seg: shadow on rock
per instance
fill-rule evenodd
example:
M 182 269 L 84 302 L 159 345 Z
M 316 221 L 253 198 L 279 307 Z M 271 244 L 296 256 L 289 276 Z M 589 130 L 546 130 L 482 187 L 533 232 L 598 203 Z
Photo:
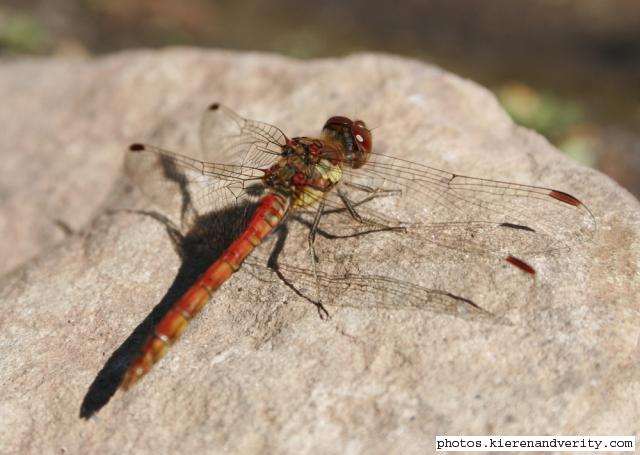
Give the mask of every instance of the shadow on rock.
M 185 236 L 174 223 L 162 214 L 148 211 L 127 211 L 125 212 L 151 217 L 164 225 L 182 262 L 176 277 L 164 296 L 145 319 L 136 327 L 128 338 L 114 351 L 89 388 L 81 404 L 80 417 L 87 419 L 107 404 L 118 388 L 129 366 L 154 328 L 162 319 L 185 292 L 193 285 L 196 280 L 221 254 L 228 246 L 247 221 L 247 213 L 251 213 L 253 204 L 245 203 L 199 217 L 190 231 Z

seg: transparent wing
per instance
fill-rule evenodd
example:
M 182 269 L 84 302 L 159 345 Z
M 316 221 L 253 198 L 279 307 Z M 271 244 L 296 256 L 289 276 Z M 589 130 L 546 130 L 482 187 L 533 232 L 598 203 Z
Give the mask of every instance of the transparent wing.
M 287 140 L 284 134 L 276 127 L 256 121 L 245 119 L 220 104 L 213 103 L 204 115 L 200 127 L 201 150 L 195 153 L 201 160 L 170 152 L 150 145 L 134 144 L 125 162 L 126 173 L 135 186 L 164 210 L 170 213 L 179 213 L 184 227 L 191 227 L 200 215 L 224 209 L 230 205 L 242 202 L 253 202 L 262 191 L 260 179 L 263 174 L 262 170 L 275 162 Z
M 370 224 L 356 222 L 351 211 L 345 210 L 345 200 L 349 201 L 361 217 L 379 227 L 402 227 L 418 241 L 427 241 L 458 250 L 521 256 L 566 249 L 591 237 L 596 229 L 595 219 L 587 207 L 575 197 L 557 190 L 459 175 L 405 160 L 373 153 L 366 165 L 358 169 L 344 169 L 344 178 L 339 188 L 343 194 L 331 190 L 325 197 L 327 211 L 340 217 L 342 221 L 336 223 L 331 216 L 323 219 L 339 235 L 370 229 Z M 148 146 L 140 153 L 141 169 L 130 173 L 138 176 L 133 181 L 155 200 L 168 198 L 166 189 L 150 188 L 150 183 L 168 179 L 174 199 L 191 202 L 198 213 L 215 210 L 253 194 L 251 190 L 262 175 L 261 170 L 273 164 L 287 141 L 286 136 L 275 126 L 243 118 L 224 106 L 214 103 L 206 113 L 201 123 L 202 162 Z M 230 163 L 223 165 L 212 164 L 206 161 Z
M 356 204 L 358 212 L 365 218 L 373 220 L 381 225 L 406 227 L 407 231 L 436 244 L 464 251 L 503 253 L 511 255 L 531 255 L 569 248 L 591 237 L 596 229 L 595 219 L 587 207 L 575 197 L 558 190 L 458 175 L 416 163 L 373 153 L 370 161 L 360 169 L 345 169 L 343 189 Z M 343 200 L 332 194 L 326 202 L 337 210 Z M 396 190 L 397 197 L 392 193 L 372 193 L 362 188 L 373 190 Z M 361 205 L 357 201 L 372 199 Z
M 485 310 L 470 300 L 443 290 L 429 288 L 383 276 L 351 273 L 343 274 L 331 274 L 319 271 L 314 275 L 310 270 L 286 264 L 279 263 L 275 271 L 280 277 L 273 281 L 282 281 L 293 286 L 298 294 L 312 301 L 317 284 L 322 292 L 321 300 L 329 305 L 362 309 L 372 307 L 395 310 L 417 309 L 429 311 L 440 314 L 449 314 L 462 317 L 485 318 L 499 322 L 499 317 Z M 264 276 L 266 270 L 273 271 L 261 265 L 260 259 L 255 258 L 246 262 L 254 272 Z
M 264 123 L 244 118 L 219 103 L 213 103 L 204 115 L 201 123 L 200 136 L 203 159 L 209 161 L 246 165 L 263 168 L 273 164 L 282 151 L 282 147 L 287 143 L 287 137 L 277 127 Z
M 125 160 L 125 173 L 132 183 L 165 212 L 169 214 L 178 214 L 186 227 L 191 227 L 198 216 L 214 211 L 219 211 L 232 204 L 238 204 L 241 200 L 254 199 L 261 192 L 260 181 L 262 171 L 255 167 L 209 163 L 166 151 L 153 146 L 142 144 L 132 144 Z

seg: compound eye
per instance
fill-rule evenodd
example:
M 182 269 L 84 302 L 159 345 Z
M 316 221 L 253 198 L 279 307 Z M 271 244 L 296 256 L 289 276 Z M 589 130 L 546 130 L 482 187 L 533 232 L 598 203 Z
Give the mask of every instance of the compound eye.
M 352 125 L 351 129 L 354 140 L 360 152 L 367 153 L 367 154 L 371 152 L 372 144 L 372 137 L 370 132 L 362 121 L 357 121 Z
M 353 124 L 352 120 L 346 117 L 342 116 L 334 116 L 325 121 L 324 129 L 340 130 L 343 127 L 349 127 Z
M 354 154 L 352 165 L 353 168 L 358 168 L 364 165 L 368 161 L 372 148 L 372 138 L 371 133 L 362 121 L 356 121 L 351 127 L 351 134 L 353 138 L 353 141 L 356 145 L 357 149 L 357 153 Z

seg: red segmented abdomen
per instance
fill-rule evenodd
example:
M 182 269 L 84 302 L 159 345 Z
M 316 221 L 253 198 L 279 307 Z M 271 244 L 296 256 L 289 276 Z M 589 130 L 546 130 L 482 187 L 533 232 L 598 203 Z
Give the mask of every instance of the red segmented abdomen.
M 127 389 L 148 372 L 161 358 L 186 328 L 190 320 L 197 314 L 212 295 L 239 267 L 256 246 L 281 222 L 290 204 L 286 197 L 278 193 L 271 193 L 263 197 L 247 227 L 240 235 L 225 251 L 198 279 L 156 326 L 153 332 L 129 367 L 121 384 L 121 388 Z

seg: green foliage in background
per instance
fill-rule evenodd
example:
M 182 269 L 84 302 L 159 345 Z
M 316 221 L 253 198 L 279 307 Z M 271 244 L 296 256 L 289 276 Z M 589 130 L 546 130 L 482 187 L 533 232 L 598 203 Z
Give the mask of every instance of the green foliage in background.
M 21 14 L 8 15 L 4 14 L 0 10 L 0 52 L 12 54 L 38 54 L 45 51 L 46 43 L 46 39 L 43 27 L 33 18 L 29 16 Z
M 585 115 L 582 107 L 577 103 L 562 99 L 548 92 L 541 92 L 521 83 L 511 83 L 500 87 L 497 91 L 500 102 L 518 124 L 534 129 L 544 135 L 551 138 L 557 137 L 569 128 L 584 120 Z
M 574 159 L 587 165 L 594 165 L 594 138 L 595 134 L 592 127 L 585 122 L 586 115 L 583 107 L 578 103 L 563 99 L 549 92 L 538 91 L 529 86 L 522 83 L 509 83 L 498 88 L 496 92 L 501 103 L 516 123 L 535 130 L 545 136 L 561 150 Z

